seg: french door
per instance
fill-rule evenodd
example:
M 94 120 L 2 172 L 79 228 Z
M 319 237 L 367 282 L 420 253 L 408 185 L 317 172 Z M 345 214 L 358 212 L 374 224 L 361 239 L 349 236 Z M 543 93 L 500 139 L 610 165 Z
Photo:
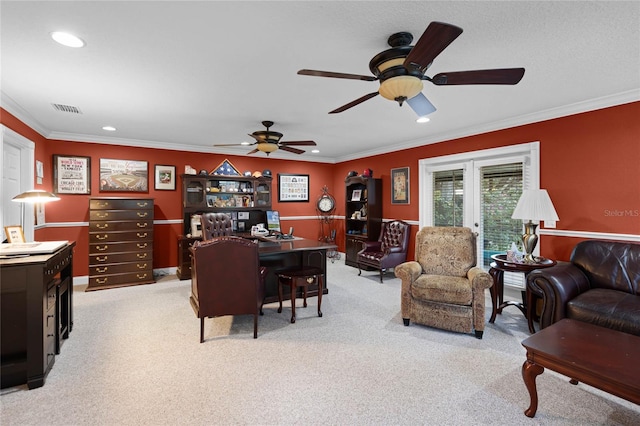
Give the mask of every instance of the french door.
M 477 243 L 477 264 L 488 270 L 492 254 L 503 253 L 510 248 L 512 241 L 519 245 L 522 232 L 522 221 L 510 218 L 523 189 L 539 188 L 539 142 L 533 142 L 512 146 L 420 160 L 420 226 L 467 226 L 478 234 Z

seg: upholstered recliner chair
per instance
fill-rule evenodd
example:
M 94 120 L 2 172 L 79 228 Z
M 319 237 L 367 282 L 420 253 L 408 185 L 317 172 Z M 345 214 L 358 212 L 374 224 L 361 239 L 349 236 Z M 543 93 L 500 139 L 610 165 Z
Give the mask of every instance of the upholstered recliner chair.
M 204 241 L 216 237 L 232 235 L 233 230 L 231 218 L 226 213 L 215 213 L 212 212 L 208 213 L 201 214 L 201 223 Z
M 395 275 L 402 280 L 401 291 L 401 312 L 404 323 L 407 327 L 411 320 L 420 324 L 457 332 L 470 333 L 475 329 L 475 336 L 481 340 L 485 326 L 485 289 L 490 288 L 493 283 L 492 277 L 480 267 L 476 267 L 476 236 L 469 228 L 459 227 L 424 227 L 416 235 L 415 261 L 406 262 L 395 267 Z
M 396 220 L 383 223 L 378 241 L 366 241 L 362 250 L 358 252 L 357 259 L 357 263 L 360 275 L 363 267 L 369 267 L 380 271 L 380 282 L 383 283 L 383 276 L 388 268 L 393 268 L 406 261 L 409 242 L 409 224 L 400 220 Z
M 192 281 L 190 303 L 196 315 L 200 320 L 200 343 L 204 342 L 204 318 L 231 315 L 254 315 L 254 338 L 257 338 L 258 322 L 258 314 L 262 315 L 262 307 L 265 296 L 265 282 L 266 268 L 260 266 L 259 260 L 258 245 L 249 240 L 233 236 L 225 236 L 197 242 L 191 247 L 192 255 Z

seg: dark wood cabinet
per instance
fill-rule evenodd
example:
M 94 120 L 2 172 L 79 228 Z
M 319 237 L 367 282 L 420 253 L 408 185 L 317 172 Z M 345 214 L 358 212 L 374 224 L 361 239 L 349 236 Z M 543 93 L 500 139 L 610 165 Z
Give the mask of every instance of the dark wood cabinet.
M 55 363 L 55 356 L 60 353 L 63 342 L 68 338 L 73 326 L 73 249 L 76 242 L 70 242 L 51 254 L 34 255 L 0 260 L 0 305 L 1 388 L 5 388 L 26 383 L 29 389 L 43 386 L 47 375 Z
M 346 193 L 345 224 L 345 265 L 357 267 L 357 254 L 361 249 L 364 241 L 374 241 L 378 239 L 382 223 L 382 183 L 381 179 L 368 178 L 363 176 L 352 176 L 345 180 Z
M 155 282 L 153 275 L 153 244 L 154 232 L 153 228 L 154 208 L 154 200 L 147 198 L 91 198 L 90 202 L 89 219 L 89 280 L 87 291 L 108 288 L 151 283 Z
M 177 275 L 180 280 L 191 279 L 191 254 L 188 248 L 201 238 L 192 233 L 191 224 L 192 216 L 210 212 L 222 212 L 228 214 L 231 218 L 234 233 L 249 233 L 252 226 L 258 223 L 266 223 L 266 216 L 265 211 L 271 209 L 272 201 L 272 178 L 268 176 L 255 177 L 251 176 L 199 175 L 182 174 L 183 234 L 178 239 L 178 262 Z

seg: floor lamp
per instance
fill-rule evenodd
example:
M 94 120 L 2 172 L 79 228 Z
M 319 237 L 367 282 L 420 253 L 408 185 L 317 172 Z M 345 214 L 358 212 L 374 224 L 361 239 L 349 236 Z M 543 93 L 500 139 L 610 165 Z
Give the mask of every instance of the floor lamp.
M 524 190 L 520 198 L 512 215 L 512 219 L 517 219 L 528 220 L 528 222 L 524 223 L 525 231 L 522 236 L 523 248 L 525 252 L 524 263 L 537 263 L 532 253 L 537 244 L 538 238 L 535 232 L 538 225 L 533 223 L 532 220 L 541 221 L 558 221 L 559 219 L 552 202 L 546 190 L 542 189 Z
M 61 199 L 59 197 L 49 192 L 42 190 L 37 190 L 33 189 L 19 194 L 12 198 L 12 201 L 21 203 L 20 224 L 21 228 L 24 229 L 24 217 L 25 203 L 33 204 L 40 203 L 46 203 L 52 201 L 58 201 Z

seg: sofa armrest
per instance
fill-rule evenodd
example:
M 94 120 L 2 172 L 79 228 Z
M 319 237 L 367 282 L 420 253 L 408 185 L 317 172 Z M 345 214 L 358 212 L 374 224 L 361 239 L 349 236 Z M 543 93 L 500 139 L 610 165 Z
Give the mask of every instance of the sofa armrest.
M 527 279 L 527 285 L 534 294 L 542 294 L 543 304 L 542 311 L 540 317 L 540 325 L 541 329 L 546 327 L 566 317 L 566 303 L 580 294 L 590 289 L 590 284 L 584 273 L 577 267 L 570 263 L 560 263 L 552 267 L 535 270 L 528 274 Z
M 411 306 L 411 285 L 422 273 L 422 266 L 416 261 L 408 261 L 396 266 L 394 269 L 395 276 L 401 279 L 401 310 L 403 318 L 408 318 Z
M 365 241 L 361 244 L 363 244 L 363 248 L 358 252 L 358 254 L 368 252 L 380 252 L 381 250 L 381 242 L 377 241 Z
M 491 287 L 493 284 L 493 279 L 490 274 L 489 274 L 481 268 L 476 266 L 471 268 L 467 273 L 467 278 L 472 282 L 472 286 L 474 291 L 479 290 L 484 290 Z

